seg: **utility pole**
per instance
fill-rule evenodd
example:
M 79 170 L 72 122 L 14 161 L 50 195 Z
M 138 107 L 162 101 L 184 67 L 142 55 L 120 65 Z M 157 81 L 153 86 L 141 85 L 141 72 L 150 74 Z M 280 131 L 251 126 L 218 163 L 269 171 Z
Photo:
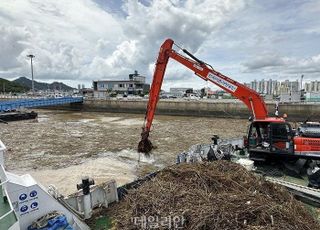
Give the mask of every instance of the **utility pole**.
M 33 67 L 33 58 L 35 58 L 35 56 L 31 54 L 30 54 L 26 56 L 30 58 L 31 68 L 32 82 L 32 94 L 34 97 L 35 93 L 34 86 L 34 82 Z

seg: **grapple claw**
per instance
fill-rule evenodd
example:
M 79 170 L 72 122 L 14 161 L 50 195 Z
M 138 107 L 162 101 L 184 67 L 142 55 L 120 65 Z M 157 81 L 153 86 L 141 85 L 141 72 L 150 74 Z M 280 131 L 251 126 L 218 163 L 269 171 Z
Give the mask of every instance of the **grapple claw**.
M 153 148 L 153 146 L 150 140 L 148 139 L 143 139 L 139 142 L 138 147 L 138 152 L 144 153 L 146 154 L 150 153 L 150 152 Z
M 145 154 L 149 154 L 150 152 L 153 148 L 153 146 L 151 142 L 148 137 L 149 137 L 149 132 L 142 132 L 141 136 L 141 140 L 138 145 L 138 152 L 145 153 Z

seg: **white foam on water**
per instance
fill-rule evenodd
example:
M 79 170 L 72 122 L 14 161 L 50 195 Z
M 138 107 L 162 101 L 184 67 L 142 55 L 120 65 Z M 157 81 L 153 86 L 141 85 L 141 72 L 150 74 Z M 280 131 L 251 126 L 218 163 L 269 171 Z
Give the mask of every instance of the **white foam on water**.
M 137 163 L 141 162 L 142 163 L 153 164 L 155 163 L 155 159 L 153 155 L 149 156 L 151 157 L 146 157 L 144 154 L 140 153 L 139 154 L 136 150 L 130 149 L 124 149 L 118 152 L 108 152 L 100 153 L 99 156 L 108 157 L 114 157 L 120 160 L 129 162 L 130 161 L 132 163 Z
M 155 162 L 154 156 L 146 157 L 142 154 L 140 154 L 136 151 L 131 149 L 125 149 L 118 152 L 106 152 L 98 154 L 98 158 L 94 159 L 82 159 L 81 164 L 77 165 L 73 165 L 65 168 L 41 170 L 30 170 L 26 172 L 21 171 L 17 171 L 14 173 L 22 174 L 27 173 L 33 176 L 35 179 L 46 187 L 51 184 L 54 184 L 62 194 L 66 195 L 76 191 L 76 184 L 81 182 L 81 178 L 84 176 L 88 176 L 94 179 L 97 184 L 113 179 L 115 179 L 118 186 L 132 181 L 137 178 L 136 172 L 138 167 L 142 164 L 148 164 L 153 165 Z
M 43 123 L 49 121 L 49 116 L 41 114 L 42 115 L 38 115 L 37 120 L 39 123 Z
M 78 165 L 74 165 L 69 167 L 57 169 L 39 170 L 35 170 L 24 172 L 17 172 L 18 174 L 22 174 L 27 173 L 33 176 L 35 179 L 46 187 L 51 184 L 54 184 L 62 194 L 66 195 L 72 193 L 76 191 L 76 184 L 81 182 L 81 178 L 84 176 L 88 176 L 94 179 L 97 184 L 102 183 L 109 180 L 114 179 L 116 180 L 118 186 L 132 181 L 137 177 L 135 173 L 136 169 L 135 165 L 112 158 L 106 157 L 102 157 L 95 159 L 90 159 Z
M 94 122 L 96 120 L 94 119 L 80 119 L 79 122 L 86 123 L 90 122 Z
M 70 121 L 66 121 L 65 124 L 67 125 L 74 126 L 78 126 L 85 125 L 87 128 L 87 126 L 94 127 L 99 126 L 99 124 L 95 123 L 95 119 L 80 119 L 82 120 Z
M 85 135 L 84 134 L 84 133 L 78 130 L 71 130 L 70 132 L 69 130 L 69 135 L 75 137 L 79 137 L 79 138 Z
M 125 119 L 112 122 L 119 125 L 127 126 L 131 126 L 140 125 L 140 127 L 143 123 L 143 119 L 136 118 L 133 118 L 129 119 Z
M 122 117 L 102 117 L 99 119 L 103 122 L 111 122 L 122 119 Z
M 77 124 L 81 124 L 81 122 L 79 121 L 66 121 L 65 124 L 72 125 Z
M 77 112 L 72 112 L 71 114 L 74 116 L 83 116 L 83 113 Z

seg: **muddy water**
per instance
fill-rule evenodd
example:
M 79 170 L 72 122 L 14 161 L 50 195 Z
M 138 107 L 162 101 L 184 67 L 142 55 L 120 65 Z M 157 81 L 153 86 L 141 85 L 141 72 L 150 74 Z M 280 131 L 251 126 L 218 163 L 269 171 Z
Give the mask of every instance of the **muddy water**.
M 143 115 L 105 113 L 84 113 L 65 111 L 57 111 L 39 110 L 39 116 L 38 121 L 22 121 L 9 123 L 8 125 L 0 124 L 0 139 L 4 142 L 8 149 L 6 157 L 6 169 L 19 174 L 29 173 L 45 185 L 54 184 L 64 195 L 75 191 L 76 185 L 80 180 L 82 175 L 88 175 L 92 177 L 99 183 L 109 179 L 116 179 L 119 185 L 131 181 L 138 176 L 175 162 L 176 154 L 188 149 L 192 145 L 198 143 L 208 143 L 213 134 L 217 134 L 223 138 L 237 137 L 245 134 L 247 129 L 247 120 L 232 119 L 168 116 L 156 116 L 151 137 L 153 144 L 157 146 L 151 157 L 147 158 L 135 151 L 140 138 L 141 127 L 143 123 Z

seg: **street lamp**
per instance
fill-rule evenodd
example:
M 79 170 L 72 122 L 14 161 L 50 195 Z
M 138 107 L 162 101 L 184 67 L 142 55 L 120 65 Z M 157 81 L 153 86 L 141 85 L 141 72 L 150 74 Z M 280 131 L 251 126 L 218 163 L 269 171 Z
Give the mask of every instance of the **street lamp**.
M 32 82 L 32 95 L 34 96 L 35 95 L 34 88 L 34 83 L 33 68 L 33 58 L 35 58 L 35 56 L 31 54 L 27 55 L 27 57 L 29 57 L 31 61 L 31 68 Z

